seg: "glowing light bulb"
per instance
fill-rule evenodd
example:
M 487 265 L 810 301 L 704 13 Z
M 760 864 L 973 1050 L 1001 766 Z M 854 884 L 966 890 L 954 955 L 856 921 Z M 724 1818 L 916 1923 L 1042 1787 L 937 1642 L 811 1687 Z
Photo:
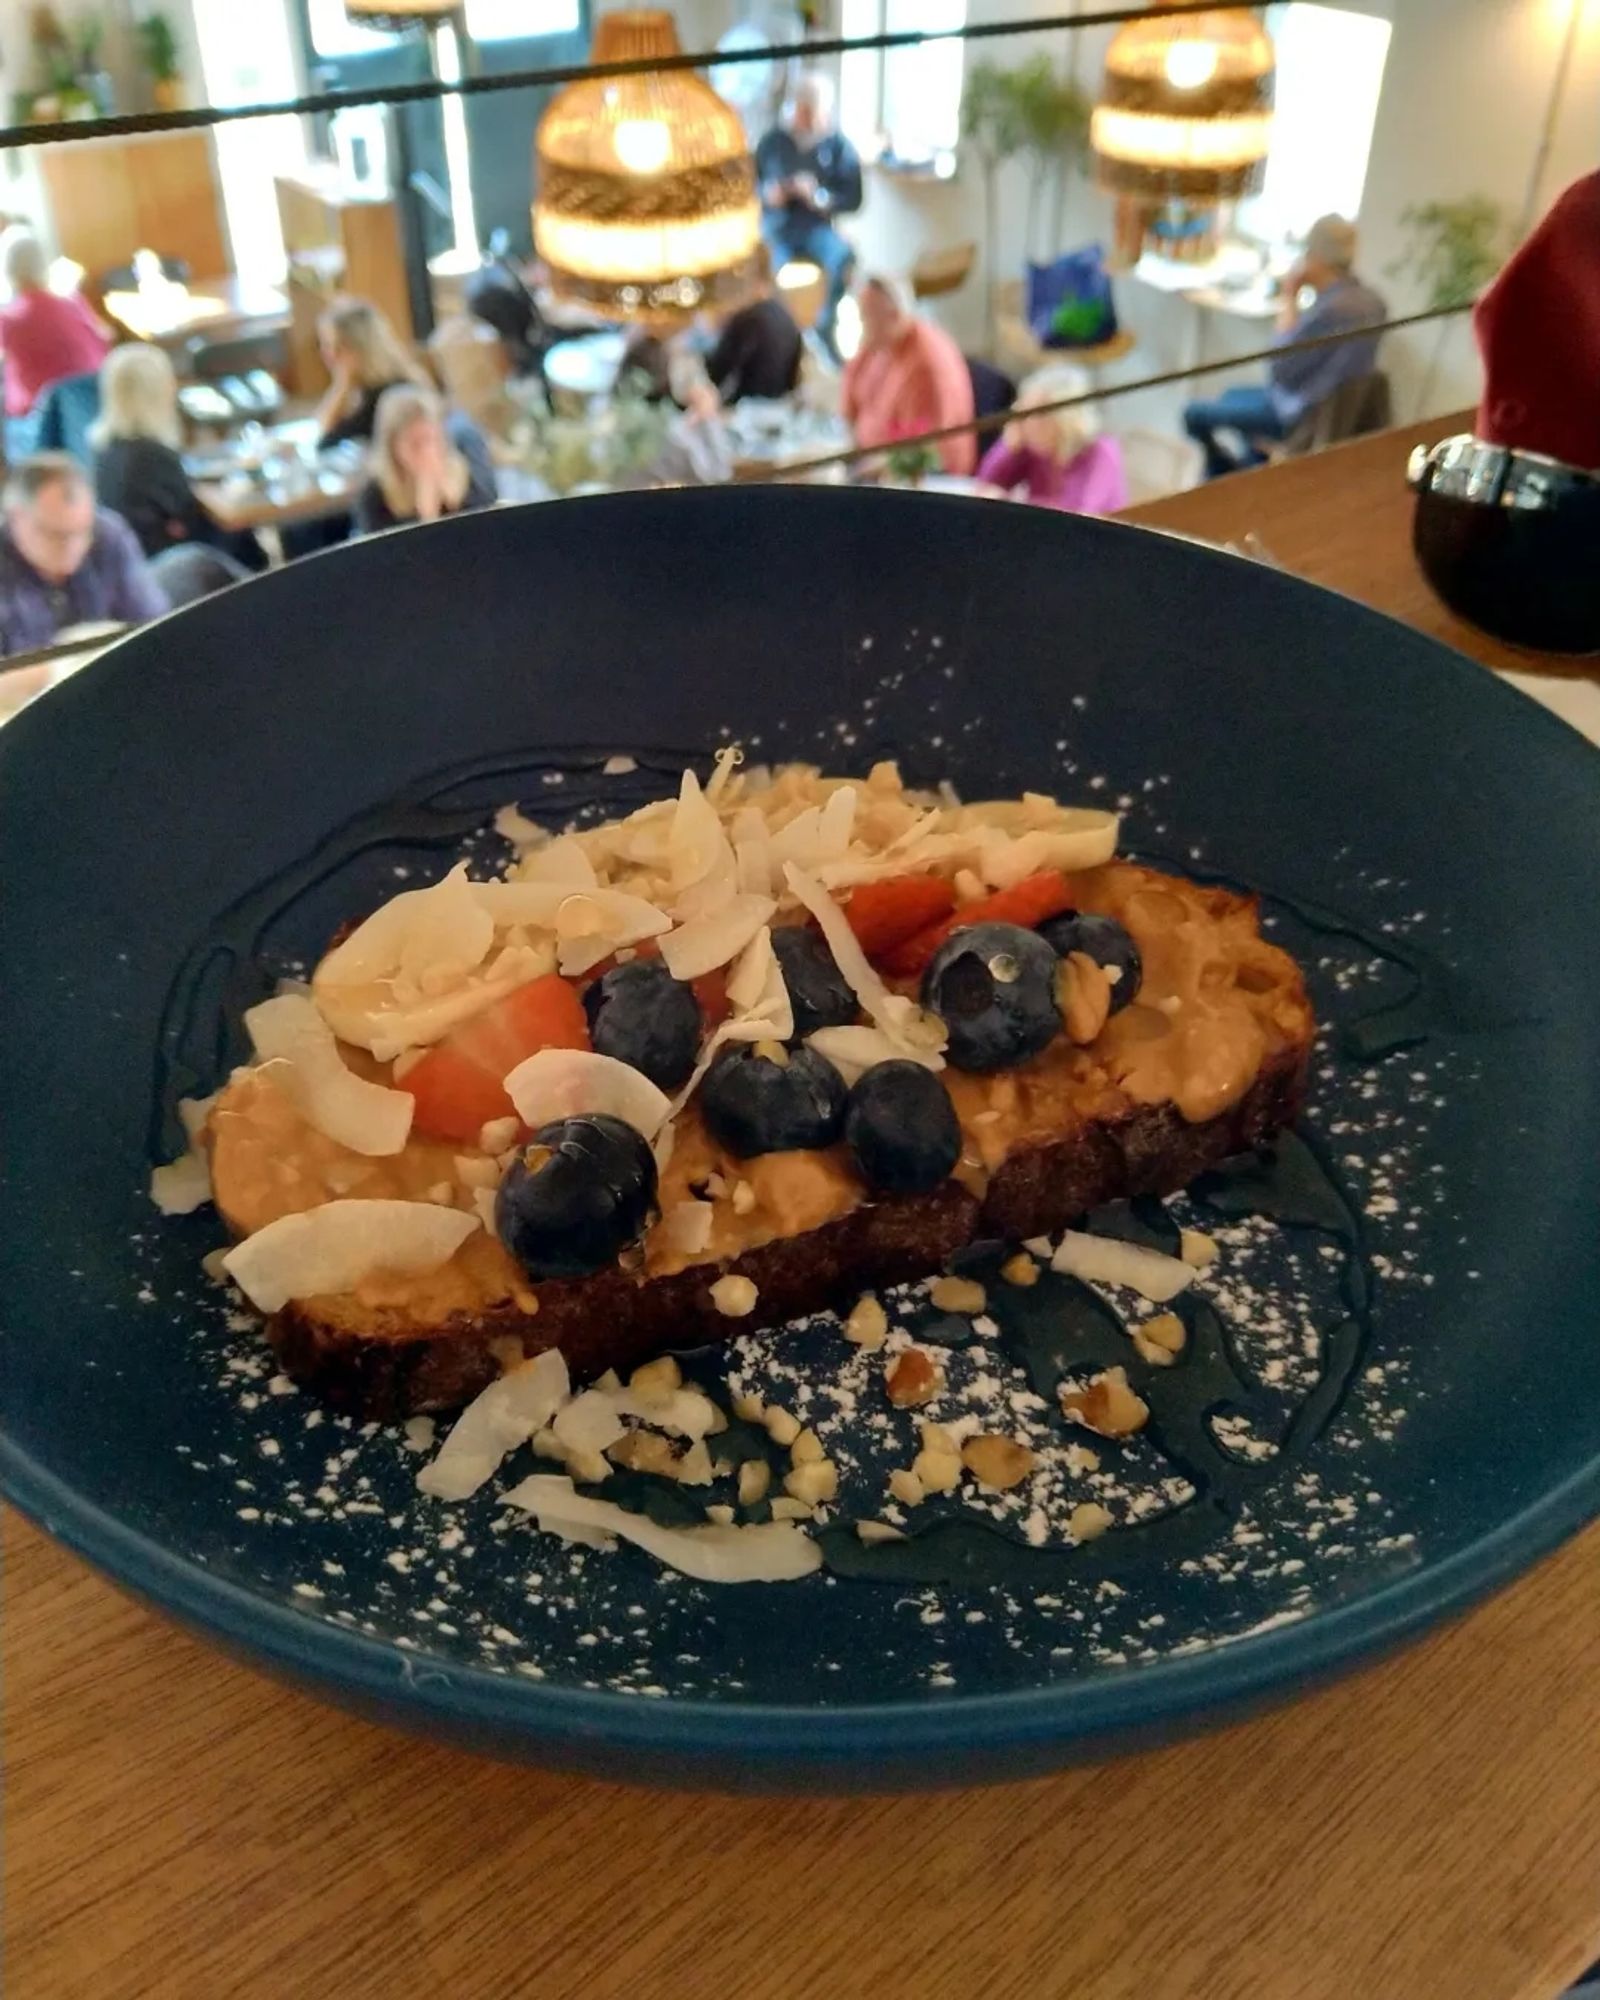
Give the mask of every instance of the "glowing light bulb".
M 1174 40 L 1165 50 L 1164 69 L 1167 80 L 1175 89 L 1184 90 L 1198 89 L 1212 80 L 1218 67 L 1219 53 L 1216 44 L 1205 40 Z
M 665 165 L 670 151 L 671 137 L 667 124 L 657 119 L 624 119 L 617 124 L 613 133 L 613 144 L 618 158 L 625 169 L 633 174 L 646 175 L 657 173 Z

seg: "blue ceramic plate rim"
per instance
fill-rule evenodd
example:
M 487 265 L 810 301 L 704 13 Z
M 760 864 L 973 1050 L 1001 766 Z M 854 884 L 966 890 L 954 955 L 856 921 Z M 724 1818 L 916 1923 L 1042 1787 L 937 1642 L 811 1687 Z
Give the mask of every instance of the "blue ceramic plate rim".
M 89 1504 L 7 1441 L 0 1440 L 0 1491 L 58 1540 L 136 1593 L 278 1665 L 443 1723 L 482 1722 L 526 1732 L 530 1743 L 565 1736 L 629 1749 L 741 1753 L 754 1760 L 809 1755 L 819 1767 L 860 1754 L 896 1755 L 960 1746 L 966 1752 L 1082 1739 L 1207 1715 L 1225 1721 L 1229 1708 L 1261 1695 L 1292 1696 L 1298 1680 L 1317 1680 L 1385 1650 L 1477 1601 L 1531 1566 L 1600 1513 L 1600 1459 L 1444 1561 L 1290 1625 L 1089 1680 L 1001 1693 L 821 1707 L 677 1697 L 663 1705 L 618 1693 L 542 1685 L 466 1664 L 416 1663 L 390 1645 L 256 1596 L 244 1586 L 218 1577 Z

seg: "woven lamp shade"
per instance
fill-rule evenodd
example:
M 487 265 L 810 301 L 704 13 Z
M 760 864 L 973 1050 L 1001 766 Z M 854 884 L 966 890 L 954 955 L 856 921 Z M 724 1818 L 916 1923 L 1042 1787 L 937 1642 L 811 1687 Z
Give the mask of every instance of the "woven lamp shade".
M 1177 198 L 1195 205 L 1235 198 L 1259 189 L 1270 137 L 1274 56 L 1271 38 L 1255 16 L 1241 9 L 1220 8 L 1196 14 L 1126 23 L 1108 49 L 1104 82 L 1090 128 L 1100 186 L 1112 192 L 1155 200 Z
M 418 24 L 445 23 L 461 12 L 464 0 L 345 0 L 345 14 L 352 23 L 363 26 L 401 30 Z
M 754 169 L 742 120 L 699 76 L 688 70 L 581 79 L 560 91 L 545 110 L 536 138 L 535 242 L 556 294 L 616 317 L 656 324 L 679 321 L 705 307 L 727 308 L 748 299 L 755 286 L 761 223 Z M 628 11 L 603 16 L 597 23 L 590 59 L 597 64 L 657 60 L 680 53 L 672 16 L 662 11 Z

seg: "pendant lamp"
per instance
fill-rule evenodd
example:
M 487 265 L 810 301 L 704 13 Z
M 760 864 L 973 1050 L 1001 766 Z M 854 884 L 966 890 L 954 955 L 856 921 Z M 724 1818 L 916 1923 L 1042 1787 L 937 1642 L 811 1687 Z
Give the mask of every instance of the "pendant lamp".
M 1109 47 L 1101 96 L 1091 119 L 1091 139 L 1099 184 L 1110 192 L 1150 201 L 1179 200 L 1195 208 L 1254 192 L 1260 185 L 1270 136 L 1274 57 L 1271 39 L 1255 15 L 1241 8 L 1217 8 L 1194 14 L 1124 23 Z

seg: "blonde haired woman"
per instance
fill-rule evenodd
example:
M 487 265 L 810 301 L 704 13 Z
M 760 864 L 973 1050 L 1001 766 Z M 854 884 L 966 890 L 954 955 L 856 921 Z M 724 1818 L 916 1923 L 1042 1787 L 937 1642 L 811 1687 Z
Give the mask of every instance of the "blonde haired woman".
M 100 371 L 100 416 L 93 429 L 95 491 L 100 505 L 121 516 L 133 530 L 146 556 L 153 558 L 177 544 L 202 544 L 221 549 L 252 571 L 266 568 L 266 554 L 252 535 L 228 533 L 217 524 L 193 490 L 179 452 L 181 437 L 176 378 L 170 358 L 160 347 L 133 342 L 112 351 Z
M 1115 439 L 1101 434 L 1095 405 L 1088 403 L 1053 411 L 1040 406 L 1088 395 L 1092 386 L 1086 373 L 1074 364 L 1058 363 L 1039 369 L 1024 380 L 1004 434 L 986 453 L 977 471 L 980 481 L 1031 503 L 1086 514 L 1113 514 L 1127 505 L 1128 494 L 1120 447 Z
M 403 383 L 386 389 L 377 401 L 370 482 L 355 506 L 355 533 L 370 533 L 408 523 L 436 521 L 442 517 L 491 505 L 496 497 L 492 468 L 477 452 L 462 448 L 470 440 L 454 441 L 447 430 L 442 402 L 433 391 Z
M 347 441 L 368 442 L 373 436 L 377 402 L 387 388 L 404 382 L 424 389 L 431 386 L 426 371 L 402 343 L 379 308 L 357 297 L 338 300 L 320 318 L 318 328 L 319 346 L 333 381 L 316 413 L 322 445 L 327 448 Z

